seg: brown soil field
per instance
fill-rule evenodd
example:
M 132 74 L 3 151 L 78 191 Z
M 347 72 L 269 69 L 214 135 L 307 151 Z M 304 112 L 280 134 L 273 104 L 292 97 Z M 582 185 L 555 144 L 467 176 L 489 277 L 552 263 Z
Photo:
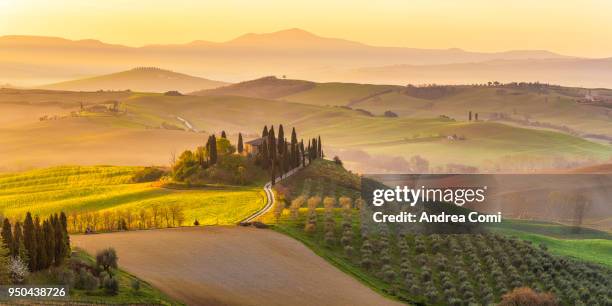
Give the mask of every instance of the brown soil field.
M 191 227 L 184 228 L 87 235 L 75 235 L 71 237 L 72 244 L 94 254 L 98 250 L 113 246 L 117 251 L 121 268 L 147 281 L 170 296 L 189 305 L 353 305 L 402 305 L 384 297 L 337 269 L 299 242 L 274 231 L 239 227 Z

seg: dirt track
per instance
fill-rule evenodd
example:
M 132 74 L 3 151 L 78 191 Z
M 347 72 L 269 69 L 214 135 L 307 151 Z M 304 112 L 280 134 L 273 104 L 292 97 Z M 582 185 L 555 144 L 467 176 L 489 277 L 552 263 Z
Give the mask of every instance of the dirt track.
M 93 253 L 97 250 L 111 246 L 117 249 L 120 267 L 146 280 L 172 297 L 189 305 L 383 305 L 397 304 L 381 296 L 331 265 L 297 241 L 273 231 L 239 227 L 205 227 L 142 231 L 89 235 L 75 235 L 71 237 L 72 244 Z

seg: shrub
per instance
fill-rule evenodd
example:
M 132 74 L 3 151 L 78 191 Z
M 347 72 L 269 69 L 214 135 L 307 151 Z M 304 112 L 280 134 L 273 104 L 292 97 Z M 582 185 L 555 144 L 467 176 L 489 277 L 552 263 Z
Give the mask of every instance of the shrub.
M 109 294 L 110 295 L 115 295 L 117 294 L 119 289 L 119 285 L 117 280 L 118 279 L 109 277 L 104 280 L 103 286 L 105 293 Z
M 105 280 L 108 278 L 110 278 L 109 274 L 105 271 L 103 271 L 99 273 L 99 284 L 100 288 L 103 288 Z
M 56 278 L 61 285 L 64 285 L 70 287 L 68 288 L 73 288 L 75 285 L 76 278 L 74 273 L 72 270 L 66 269 L 58 269 L 56 272 Z
M 101 251 L 99 251 L 96 255 L 96 264 L 101 268 L 108 273 L 110 278 L 112 278 L 112 274 L 110 270 L 112 268 L 117 268 L 117 264 L 118 258 L 116 252 L 114 248 L 108 248 Z
M 557 305 L 555 297 L 550 293 L 537 293 L 532 289 L 528 287 L 523 287 L 519 288 L 515 288 L 510 292 L 502 296 L 502 299 L 499 305 L 502 306 L 530 306 L 534 305 L 549 306 Z
M 316 228 L 316 227 L 315 223 L 312 223 L 308 222 L 305 226 L 304 230 L 306 233 L 311 234 L 315 232 Z
M 75 288 L 79 289 L 83 289 L 89 291 L 95 290 L 98 286 L 98 279 L 93 275 L 87 269 L 83 268 L 81 268 L 76 279 L 75 284 Z
M 10 277 L 11 281 L 15 284 L 23 284 L 29 275 L 29 271 L 27 266 L 19 256 L 10 258 L 9 263 L 9 267 Z
M 329 232 L 326 232 L 324 237 L 325 243 L 329 246 L 333 246 L 335 242 L 335 236 L 333 232 L 331 231 L 327 231 Z
M 131 282 L 131 287 L 134 292 L 138 292 L 140 289 L 141 285 L 140 280 L 136 279 L 133 279 Z
M 354 251 L 354 248 L 350 245 L 346 245 L 344 248 L 345 254 L 347 257 L 351 257 Z
M 145 167 L 145 168 L 135 173 L 133 177 L 132 176 L 132 181 L 136 183 L 149 182 L 155 181 L 159 180 L 162 176 L 166 174 L 163 170 L 158 168 L 152 167 Z

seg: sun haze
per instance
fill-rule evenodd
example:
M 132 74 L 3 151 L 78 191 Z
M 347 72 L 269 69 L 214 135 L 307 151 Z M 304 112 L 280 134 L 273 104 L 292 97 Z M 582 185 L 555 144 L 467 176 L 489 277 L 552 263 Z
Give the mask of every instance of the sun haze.
M 122 1 L 118 0 L 102 1 L 65 0 L 60 2 L 41 0 L 0 0 L 0 35 L 30 35 L 53 36 L 75 39 L 98 39 L 106 42 L 136 46 L 150 44 L 183 43 L 195 40 L 226 41 L 249 32 L 263 33 L 289 28 L 301 28 L 323 36 L 343 38 L 374 45 L 425 48 L 460 48 L 476 51 L 498 51 L 522 49 L 544 49 L 564 54 L 585 57 L 609 57 L 612 53 L 612 32 L 608 15 L 612 10 L 612 1 L 520 1 L 506 2 L 478 0 L 460 1 L 325 1 L 319 0 L 282 2 L 271 0 L 248 1 L 242 0 L 215 1 L 177 0 Z

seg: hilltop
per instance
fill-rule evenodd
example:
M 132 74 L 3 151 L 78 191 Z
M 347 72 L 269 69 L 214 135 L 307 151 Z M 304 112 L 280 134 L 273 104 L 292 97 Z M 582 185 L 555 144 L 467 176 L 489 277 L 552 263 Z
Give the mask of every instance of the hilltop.
M 278 98 L 302 91 L 311 89 L 315 86 L 314 82 L 298 80 L 291 80 L 279 79 L 273 76 L 269 76 L 249 81 L 242 82 L 214 89 L 202 90 L 191 93 L 194 95 L 233 95 L 256 98 L 266 98 L 273 99 Z
M 140 67 L 129 70 L 95 77 L 62 82 L 43 86 L 40 88 L 58 90 L 85 91 L 112 90 L 127 90 L 149 92 L 163 92 L 175 90 L 182 92 L 188 92 L 200 89 L 206 89 L 219 87 L 228 84 L 226 83 L 207 79 L 153 67 Z
M 288 29 L 270 33 L 249 33 L 224 42 L 214 42 L 200 40 L 179 44 L 158 44 L 135 47 L 110 44 L 95 40 L 71 40 L 59 38 L 28 36 L 0 36 L 0 69 L 4 72 L 0 81 L 21 85 L 49 83 L 59 80 L 72 79 L 88 75 L 98 75 L 120 70 L 128 66 L 146 66 L 152 64 L 195 75 L 205 71 L 210 78 L 238 82 L 266 75 L 287 75 L 293 78 L 322 81 L 371 82 L 386 84 L 396 84 L 449 83 L 449 76 L 453 76 L 452 83 L 483 82 L 496 79 L 504 82 L 506 77 L 520 75 L 518 79 L 556 83 L 574 86 L 612 87 L 612 80 L 606 75 L 609 59 L 591 59 L 571 57 L 544 50 L 513 50 L 501 52 L 480 52 L 468 51 L 457 48 L 443 49 L 425 49 L 406 47 L 374 46 L 338 38 L 324 37 L 299 29 Z M 508 63 L 490 68 L 499 61 Z M 208 88 L 202 87 L 190 91 Z
M 610 126 L 612 99 L 612 90 L 567 87 L 535 83 L 511 83 L 507 84 L 404 86 L 332 82 L 322 83 L 267 77 L 259 79 L 230 85 L 217 89 L 194 92 L 193 94 L 203 96 L 220 94 L 274 99 L 280 101 L 308 104 L 346 107 L 365 110 L 377 116 L 383 116 L 387 110 L 400 117 L 421 118 L 431 118 L 443 115 L 460 120 L 467 120 L 469 111 L 478 113 L 481 121 L 497 121 L 520 126 L 550 129 L 584 137 L 602 140 L 612 140 L 612 132 Z M 601 102 L 585 103 L 585 96 Z
M 523 128 L 487 121 L 472 122 L 436 116 L 424 118 L 371 116 L 365 112 L 343 107 L 319 105 L 227 95 L 195 96 L 168 96 L 160 94 L 126 93 L 116 97 L 118 112 L 114 111 L 114 104 L 105 102 L 110 93 L 97 93 L 83 94 L 84 110 L 80 110 L 78 93 L 41 94 L 44 98 L 26 91 L 4 97 L 0 93 L 0 105 L 7 117 L 12 115 L 15 108 L 23 110 L 23 118 L 0 129 L 0 163 L 7 169 L 17 169 L 74 163 L 85 164 L 146 165 L 166 165 L 173 154 L 204 144 L 207 134 L 225 130 L 230 140 L 234 143 L 240 131 L 247 140 L 260 136 L 262 126 L 282 123 L 287 126 L 293 126 L 304 139 L 320 136 L 324 139 L 325 154 L 330 158 L 337 154 L 346 160 L 347 167 L 355 170 L 374 172 L 403 172 L 412 171 L 411 159 L 418 163 L 417 155 L 426 160 L 428 170 L 438 172 L 465 170 L 464 166 L 473 166 L 480 170 L 545 169 L 573 166 L 575 162 L 594 162 L 609 159 L 611 150 L 609 146 L 588 141 L 570 135 L 549 131 Z M 296 94 L 316 93 L 312 90 Z M 50 114 L 45 121 L 38 118 Z M 100 95 L 96 103 L 95 95 Z

